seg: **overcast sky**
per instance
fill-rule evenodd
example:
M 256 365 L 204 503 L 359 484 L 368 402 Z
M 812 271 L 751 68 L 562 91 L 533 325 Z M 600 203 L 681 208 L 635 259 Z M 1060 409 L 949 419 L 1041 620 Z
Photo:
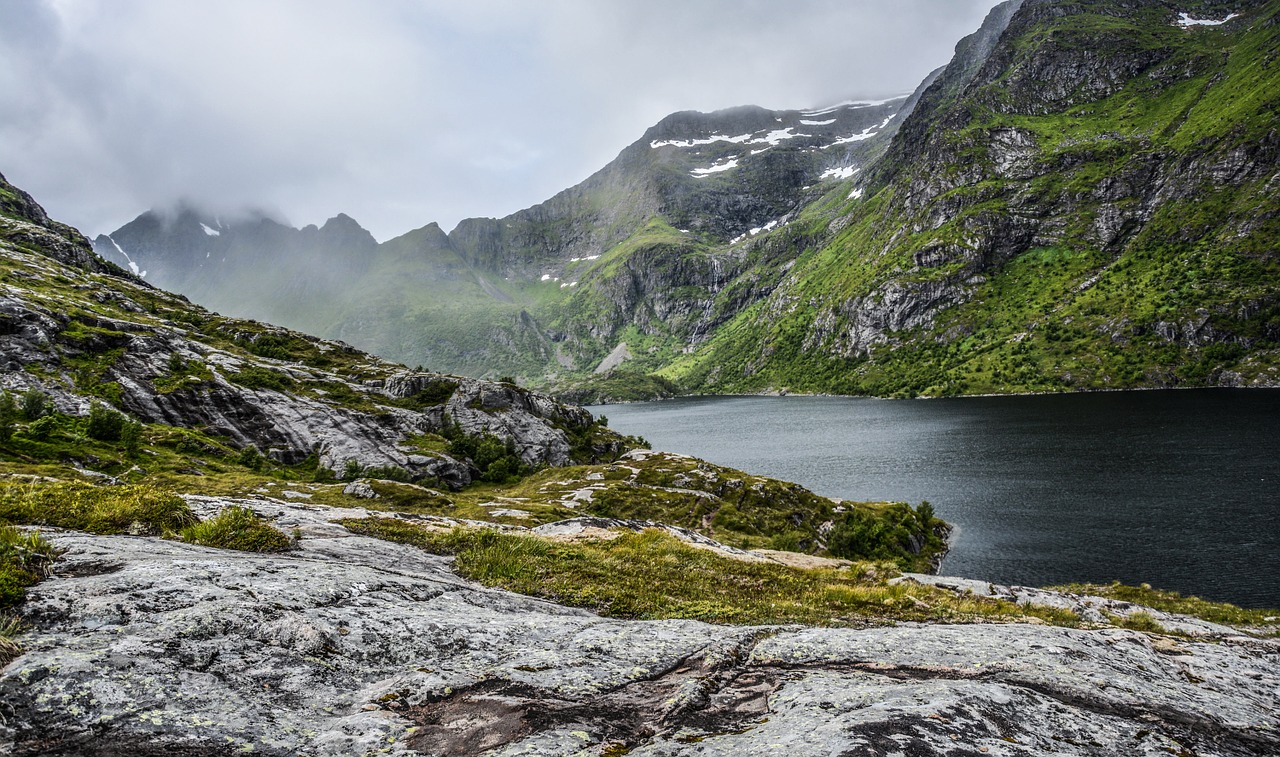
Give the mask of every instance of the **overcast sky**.
M 170 206 L 182 197 L 219 212 L 259 206 L 300 227 L 346 211 L 382 240 L 435 220 L 447 230 L 467 216 L 505 216 L 585 179 L 667 113 L 754 104 L 772 108 L 807 108 L 849 99 L 909 93 L 930 70 L 947 62 L 958 39 L 975 30 L 995 0 L 179 0 L 0 0 L 0 173 L 33 194 L 52 215 L 92 235 L 113 230 L 149 207 Z

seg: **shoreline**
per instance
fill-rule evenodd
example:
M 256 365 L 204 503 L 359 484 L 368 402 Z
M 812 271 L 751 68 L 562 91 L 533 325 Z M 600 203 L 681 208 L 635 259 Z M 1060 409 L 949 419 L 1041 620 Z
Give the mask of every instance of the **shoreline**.
M 1067 391 L 1047 391 L 969 394 L 938 396 L 893 397 L 870 395 L 768 391 L 753 393 L 697 394 L 685 394 L 672 397 L 657 397 L 650 399 L 585 404 L 580 406 L 585 408 L 621 405 L 636 405 L 690 399 L 771 398 L 786 398 L 790 397 L 879 400 L 896 402 L 996 398 L 1057 396 L 1092 394 L 1151 392 L 1225 392 L 1229 391 L 1252 392 L 1280 391 L 1280 386 L 1214 386 L 1210 387 L 1143 387 L 1121 388 L 1083 389 Z

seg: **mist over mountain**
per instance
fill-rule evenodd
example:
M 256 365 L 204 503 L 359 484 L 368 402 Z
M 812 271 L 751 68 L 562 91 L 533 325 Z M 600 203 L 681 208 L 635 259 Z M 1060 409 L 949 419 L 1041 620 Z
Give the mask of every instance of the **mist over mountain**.
M 1276 47 L 1275 2 L 1201 2 L 1194 9 L 1161 0 L 1131 3 L 1003 2 L 909 98 L 794 112 L 743 107 L 709 113 L 681 112 L 664 118 L 596 174 L 540 204 L 500 219 L 468 218 L 447 234 L 432 225 L 377 246 L 347 218 L 297 231 L 263 221 L 219 228 L 218 219 L 191 213 L 168 227 L 141 219 L 96 242 L 98 252 L 213 307 L 282 322 L 414 364 L 475 375 L 513 375 L 558 388 L 618 383 L 696 392 L 810 391 L 909 395 L 1131 387 L 1276 384 L 1280 316 L 1268 243 L 1275 214 L 1275 78 L 1266 57 Z

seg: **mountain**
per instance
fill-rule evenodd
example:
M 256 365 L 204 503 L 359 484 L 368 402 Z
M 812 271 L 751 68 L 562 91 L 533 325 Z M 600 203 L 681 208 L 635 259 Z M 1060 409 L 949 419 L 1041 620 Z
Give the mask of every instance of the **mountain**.
M 955 57 L 907 98 L 800 112 L 748 108 L 670 115 L 584 183 L 505 219 L 467 219 L 447 235 L 431 226 L 374 248 L 347 243 L 342 253 L 317 242 L 248 243 L 210 289 L 175 282 L 175 288 L 215 307 L 244 308 L 402 360 L 480 375 L 514 374 L 587 400 L 680 392 L 808 391 L 901 396 L 1143 387 L 1280 385 L 1280 310 L 1273 243 L 1276 221 L 1277 2 L 1011 0 L 994 8 L 980 29 L 957 45 Z M 191 241 L 196 270 L 229 240 L 207 236 L 194 217 L 139 234 L 134 221 L 96 246 L 110 260 L 117 244 L 164 283 L 162 260 Z M 327 266 L 345 273 L 328 291 L 308 271 Z M 267 269 L 262 260 L 289 258 L 298 249 L 301 263 Z
M 855 393 L 930 394 L 1168 386 L 1273 386 L 1280 380 L 1275 255 L 1278 81 L 1271 60 L 1277 47 L 1277 3 L 1204 3 L 1192 9 L 1166 2 L 1029 2 L 1018 7 L 992 46 L 987 31 L 959 46 L 957 58 L 926 92 L 880 162 L 855 183 L 865 196 L 819 217 L 808 227 L 821 241 L 797 255 L 785 281 L 750 311 L 725 324 L 703 348 L 664 367 L 663 374 L 690 386 L 737 392 L 776 386 Z M 1225 20 L 1219 25 L 1186 23 L 1188 11 L 1194 20 Z M 1000 22 L 1012 4 L 994 12 Z

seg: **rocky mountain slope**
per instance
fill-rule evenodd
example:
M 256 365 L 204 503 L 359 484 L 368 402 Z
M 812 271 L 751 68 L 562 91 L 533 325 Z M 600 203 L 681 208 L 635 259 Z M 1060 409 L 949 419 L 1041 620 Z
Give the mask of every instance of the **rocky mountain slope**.
M 1119 585 L 1050 591 L 899 572 L 900 566 L 928 567 L 945 529 L 924 504 L 834 502 L 800 488 L 676 455 L 637 449 L 580 411 L 511 385 L 404 370 L 338 343 L 208 313 L 92 256 L 78 232 L 48 220 L 31 199 L 0 179 L 0 348 L 6 392 L 0 393 L 0 751 L 13 755 L 734 754 L 922 753 L 1264 755 L 1280 750 L 1277 616 Z
M 979 31 L 959 43 L 954 60 L 905 101 L 780 113 L 755 108 L 668 117 L 586 182 L 506 219 L 469 219 L 448 235 L 431 226 L 376 249 L 331 256 L 340 267 L 357 258 L 359 272 L 343 289 L 349 303 L 339 316 L 305 312 L 309 297 L 280 294 L 254 300 L 281 302 L 286 321 L 405 360 L 477 373 L 518 375 L 562 387 L 579 382 L 582 398 L 677 390 L 704 392 L 788 390 L 910 395 L 1167 386 L 1275 386 L 1278 382 L 1275 220 L 1277 4 L 1259 1 L 1010 0 L 994 9 Z M 214 259 L 223 239 L 206 235 L 192 214 L 158 230 L 137 220 L 97 245 L 110 260 L 116 246 L 158 260 L 189 243 L 195 261 Z M 618 381 L 587 377 L 621 370 Z
M 809 229 L 828 231 L 823 242 L 798 256 L 781 285 L 751 311 L 725 326 L 706 347 L 663 372 L 690 385 L 742 389 L 784 385 L 860 392 L 905 394 L 1194 385 L 1267 386 L 1277 384 L 1275 229 L 1277 157 L 1275 53 L 1280 6 L 1275 3 L 1204 3 L 1188 9 L 1171 2 L 1029 2 L 1022 3 L 993 47 L 961 45 L 958 58 L 926 93 L 881 162 L 856 183 L 865 198 L 813 219 Z
M 346 467 L 395 469 L 412 478 L 431 477 L 460 488 L 479 475 L 469 461 L 407 447 L 405 441 L 453 425 L 472 437 L 490 434 L 513 443 L 524 463 L 559 465 L 618 455 L 623 441 L 596 427 L 589 413 L 512 385 L 414 372 L 335 342 L 328 342 L 255 322 L 223 318 L 149 285 L 92 254 L 89 243 L 73 229 L 50 221 L 35 202 L 0 178 L 0 190 L 22 202 L 5 205 L 0 221 L 2 293 L 0 297 L 0 344 L 6 364 L 2 387 L 14 393 L 34 389 L 46 395 L 56 409 L 82 416 L 94 402 L 109 403 L 140 422 L 201 429 L 239 449 L 252 447 L 280 464 L 293 465 L 312 457 L 317 467 L 340 472 Z

